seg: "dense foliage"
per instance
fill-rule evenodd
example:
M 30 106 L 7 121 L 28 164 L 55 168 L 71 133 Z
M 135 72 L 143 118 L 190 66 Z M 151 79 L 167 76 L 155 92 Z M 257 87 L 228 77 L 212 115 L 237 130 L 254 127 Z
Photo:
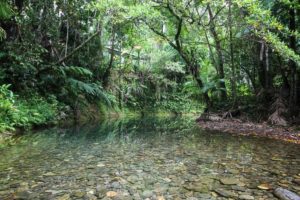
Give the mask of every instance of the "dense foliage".
M 72 113 L 76 119 L 88 107 L 98 108 L 104 105 L 119 110 L 129 109 L 144 112 L 161 110 L 182 113 L 200 111 L 203 106 L 210 110 L 218 110 L 225 111 L 239 109 L 254 113 L 260 119 L 267 119 L 272 123 L 284 125 L 289 121 L 297 121 L 300 103 L 299 38 L 300 2 L 296 0 L 265 1 L 251 0 L 150 0 L 144 1 L 120 0 L 90 1 L 80 0 L 8 1 L 0 0 L 0 45 L 1 123 L 1 130 L 24 124 L 41 124 L 48 120 L 55 121 L 62 115 Z

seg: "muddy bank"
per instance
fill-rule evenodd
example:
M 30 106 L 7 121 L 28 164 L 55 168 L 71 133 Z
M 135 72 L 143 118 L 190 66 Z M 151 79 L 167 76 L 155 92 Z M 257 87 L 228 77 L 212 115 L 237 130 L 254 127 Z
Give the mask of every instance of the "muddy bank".
M 255 123 L 247 121 L 247 122 L 232 118 L 233 119 L 223 119 L 216 117 L 217 118 L 212 117 L 211 119 L 206 120 L 198 118 L 196 121 L 203 129 L 210 130 L 219 131 L 239 135 L 249 135 L 261 137 L 266 137 L 274 139 L 282 140 L 288 142 L 300 144 L 300 130 L 295 127 L 283 127 L 271 126 L 266 123 Z

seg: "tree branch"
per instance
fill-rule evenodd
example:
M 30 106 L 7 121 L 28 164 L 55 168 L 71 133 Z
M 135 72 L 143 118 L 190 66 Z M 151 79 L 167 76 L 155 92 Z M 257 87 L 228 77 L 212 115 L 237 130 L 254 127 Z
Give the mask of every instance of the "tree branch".
M 78 46 L 70 53 L 64 57 L 59 60 L 59 61 L 54 64 L 57 65 L 63 62 L 68 59 L 72 56 L 79 50 L 83 47 L 90 41 L 95 37 L 101 32 L 101 29 L 100 29 L 97 31 L 91 36 Z

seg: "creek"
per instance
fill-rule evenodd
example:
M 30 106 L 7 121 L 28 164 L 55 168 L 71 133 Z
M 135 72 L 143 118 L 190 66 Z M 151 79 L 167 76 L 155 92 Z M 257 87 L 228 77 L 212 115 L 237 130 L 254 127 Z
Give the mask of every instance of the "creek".
M 5 146 L 0 148 L 0 199 L 54 199 L 58 200 L 79 199 L 178 199 L 208 199 L 214 200 L 223 199 L 276 199 L 271 191 L 279 186 L 300 194 L 300 146 L 270 139 L 238 136 L 216 132 L 205 131 L 198 127 L 194 120 L 185 118 L 154 118 L 132 119 L 100 122 L 77 127 L 65 128 L 53 128 L 45 130 L 26 133 L 16 137 Z

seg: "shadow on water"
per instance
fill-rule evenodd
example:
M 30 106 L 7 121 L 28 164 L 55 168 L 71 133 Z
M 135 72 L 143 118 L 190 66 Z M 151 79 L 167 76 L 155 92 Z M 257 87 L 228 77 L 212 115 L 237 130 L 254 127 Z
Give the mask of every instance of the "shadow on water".
M 114 191 L 119 199 L 139 199 L 164 197 L 166 199 L 185 199 L 194 197 L 200 199 L 218 199 L 225 196 L 235 198 L 241 195 L 247 195 L 257 199 L 257 197 L 273 199 L 272 192 L 257 189 L 258 184 L 265 183 L 274 188 L 282 185 L 295 192 L 299 192 L 299 186 L 294 182 L 299 178 L 300 150 L 299 146 L 261 138 L 235 136 L 221 133 L 201 130 L 191 118 L 149 118 L 106 121 L 66 129 L 56 128 L 24 134 L 15 139 L 12 144 L 0 149 L 0 198 L 8 198 L 12 195 L 19 195 L 20 191 L 26 194 L 29 199 L 50 199 L 68 195 L 74 199 L 88 199 L 92 196 L 100 199 L 106 196 L 106 191 Z M 224 178 L 230 179 L 224 182 Z

